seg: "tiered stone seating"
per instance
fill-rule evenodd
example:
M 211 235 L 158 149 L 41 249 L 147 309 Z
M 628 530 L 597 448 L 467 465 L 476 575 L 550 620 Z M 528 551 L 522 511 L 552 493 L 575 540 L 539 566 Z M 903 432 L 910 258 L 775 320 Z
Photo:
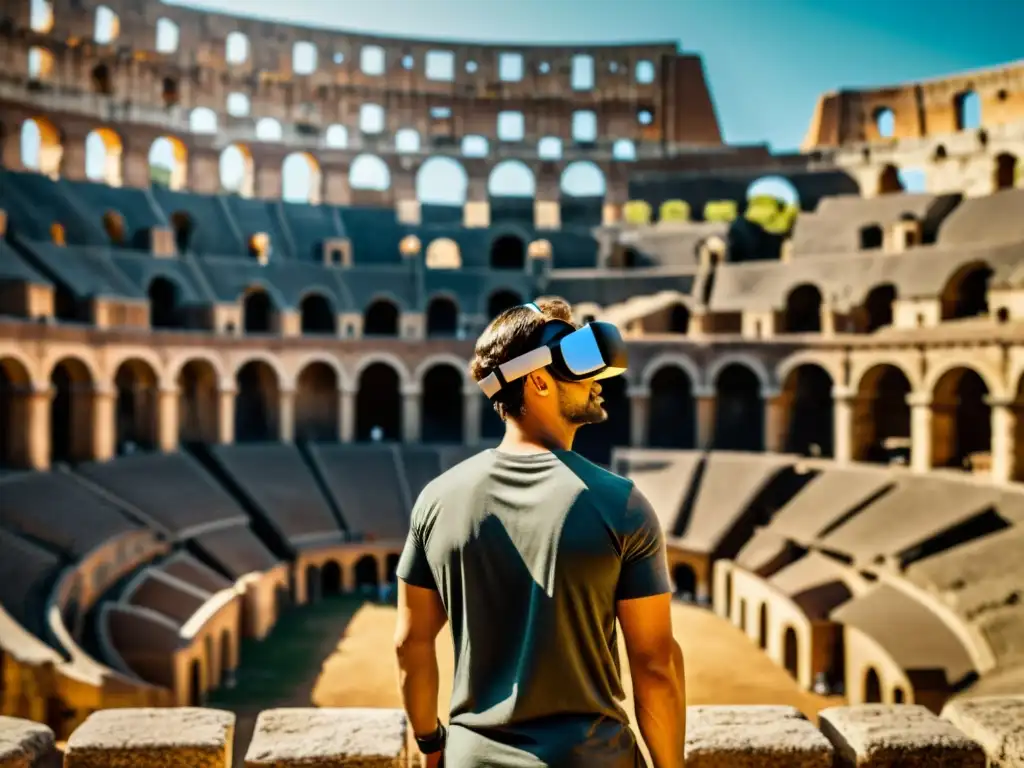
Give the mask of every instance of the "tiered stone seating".
M 257 199 L 249 199 L 236 196 L 228 196 L 223 199 L 244 240 L 258 233 L 263 233 L 269 235 L 271 247 L 271 259 L 290 259 L 294 257 L 292 240 L 284 229 L 277 202 Z
M 0 527 L 0 603 L 8 615 L 34 636 L 45 642 L 48 635 L 45 626 L 45 610 L 54 581 L 61 566 L 61 559 L 55 554 Z
M 410 508 L 409 489 L 403 486 L 404 479 L 398 469 L 399 452 L 396 447 L 385 445 L 339 445 L 318 444 L 311 446 L 311 452 L 320 463 L 329 489 L 346 522 L 350 533 L 383 539 L 403 539 L 408 531 Z
M 230 220 L 222 198 L 197 194 L 173 191 L 155 184 L 152 188 L 152 194 L 170 222 L 175 214 L 179 212 L 187 214 L 192 222 L 189 243 L 190 250 L 196 253 L 239 257 L 246 258 L 248 253 L 247 244 L 241 240 L 235 223 Z
M 124 225 L 124 239 L 122 243 L 111 243 L 125 248 L 146 249 L 148 245 L 148 233 L 153 227 L 166 226 L 166 220 L 162 218 L 150 202 L 146 191 L 129 187 L 117 188 L 104 184 L 80 181 L 72 181 L 63 179 L 57 184 L 62 193 L 75 199 L 77 206 L 93 215 L 95 221 L 102 222 L 104 214 L 111 212 L 121 215 Z
M 227 573 L 237 578 L 252 573 L 271 570 L 279 561 L 267 548 L 256 534 L 244 523 L 236 523 L 197 534 L 191 538 L 198 546 L 210 554 L 223 568 Z
M 78 298 L 111 297 L 140 300 L 145 299 L 146 293 L 122 271 L 114 261 L 107 247 L 79 247 L 74 249 L 72 259 L 67 248 L 50 242 L 24 242 L 23 246 L 30 257 L 34 258 L 37 269 L 63 284 Z
M 338 209 L 345 229 L 350 239 L 356 264 L 396 264 L 400 263 L 399 243 L 404 234 L 402 227 L 398 224 L 394 209 L 347 207 Z
M 411 494 L 415 499 L 425 486 L 442 472 L 440 449 L 428 446 L 403 446 L 401 450 L 401 458 Z
M 294 246 L 294 256 L 297 260 L 321 263 L 323 258 L 323 244 L 326 240 L 342 237 L 344 233 L 340 227 L 340 218 L 336 219 L 334 209 L 326 206 L 314 206 L 281 202 L 280 209 Z
M 7 210 L 13 222 L 12 231 L 36 241 L 50 241 L 52 236 L 51 225 L 57 223 L 63 228 L 66 242 L 73 245 L 103 246 L 109 242 L 99 219 L 94 219 L 86 208 L 77 208 L 69 198 L 62 193 L 58 184 L 46 176 L 30 172 L 0 171 L 0 206 Z
M 653 449 L 626 449 L 620 448 L 615 450 L 612 461 L 612 471 L 630 478 L 638 489 L 648 500 L 659 516 L 663 529 L 669 536 L 674 536 L 685 499 L 693 481 L 694 474 L 704 455 L 695 451 L 661 451 Z

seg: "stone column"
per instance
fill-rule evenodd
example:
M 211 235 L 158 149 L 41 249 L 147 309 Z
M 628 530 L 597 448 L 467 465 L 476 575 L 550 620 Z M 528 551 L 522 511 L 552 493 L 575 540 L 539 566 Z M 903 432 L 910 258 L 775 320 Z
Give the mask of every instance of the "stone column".
M 219 400 L 218 415 L 218 444 L 232 444 L 235 438 L 235 399 L 237 392 L 234 388 L 222 385 L 218 393 Z
M 986 399 L 991 409 L 991 480 L 995 483 L 1005 483 L 1013 481 L 1016 472 L 1016 460 L 1014 440 L 1017 423 L 1017 414 L 1014 409 L 1012 400 L 991 398 Z
M 98 386 L 93 392 L 93 426 L 91 459 L 95 461 L 107 461 L 115 455 L 115 411 L 116 391 L 110 386 Z
M 339 438 L 341 442 L 346 443 L 354 442 L 355 437 L 355 423 L 356 391 L 349 388 L 347 384 L 342 384 L 339 394 Z
M 853 431 L 853 400 L 854 394 L 845 388 L 833 387 L 832 395 L 833 399 L 833 448 L 834 458 L 837 463 L 849 463 L 852 459 Z
M 475 384 L 466 386 L 463 390 L 463 440 L 466 445 L 475 445 L 480 442 L 481 432 L 481 418 L 482 398 L 480 389 Z
M 630 401 L 630 445 L 634 447 L 645 447 L 649 441 L 649 423 L 650 389 L 645 386 L 634 386 L 629 388 L 628 394 Z
M 161 388 L 158 393 L 158 443 L 160 451 L 166 453 L 174 452 L 178 448 L 179 426 L 179 392 L 177 388 Z
M 913 392 L 905 399 L 911 410 L 911 451 L 910 464 L 912 469 L 917 472 L 926 472 L 932 467 L 932 395 L 928 392 Z
M 41 390 L 32 389 L 24 394 L 25 422 L 25 434 L 23 448 L 23 458 L 28 467 L 34 470 L 43 471 L 49 469 L 51 448 L 50 442 L 52 389 Z
M 295 390 L 291 389 L 283 388 L 279 391 L 278 422 L 278 436 L 280 441 L 286 443 L 290 443 L 294 441 L 295 421 Z
M 696 411 L 695 419 L 696 427 L 696 446 L 698 450 L 708 450 L 713 442 L 716 414 L 716 396 L 713 390 L 699 390 L 694 391 L 694 400 Z
M 776 390 L 762 390 L 761 395 L 764 405 L 764 422 L 763 426 L 764 436 L 764 451 L 772 453 L 781 452 L 784 446 L 787 410 L 787 399 L 785 395 Z
M 402 440 L 406 443 L 416 443 L 420 441 L 421 433 L 421 389 L 418 384 L 407 384 L 402 387 Z

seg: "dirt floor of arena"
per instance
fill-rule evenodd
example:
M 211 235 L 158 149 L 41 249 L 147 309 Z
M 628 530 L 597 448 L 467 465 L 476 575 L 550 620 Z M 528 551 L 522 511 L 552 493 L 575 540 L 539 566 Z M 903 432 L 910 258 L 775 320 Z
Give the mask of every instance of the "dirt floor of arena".
M 215 693 L 207 705 L 237 712 L 235 765 L 241 765 L 258 711 L 276 707 L 400 707 L 392 642 L 396 609 L 345 596 L 295 610 L 284 617 L 265 642 L 244 644 L 236 688 Z M 685 656 L 688 704 L 783 704 L 797 707 L 815 722 L 819 709 L 842 702 L 803 691 L 784 670 L 775 665 L 740 631 L 708 610 L 677 603 L 672 609 L 676 634 Z M 444 631 L 437 642 L 441 679 L 439 711 L 447 713 L 453 662 L 450 634 Z M 631 688 L 626 674 L 627 711 L 632 714 Z M 620 649 L 625 674 L 627 667 L 624 651 Z

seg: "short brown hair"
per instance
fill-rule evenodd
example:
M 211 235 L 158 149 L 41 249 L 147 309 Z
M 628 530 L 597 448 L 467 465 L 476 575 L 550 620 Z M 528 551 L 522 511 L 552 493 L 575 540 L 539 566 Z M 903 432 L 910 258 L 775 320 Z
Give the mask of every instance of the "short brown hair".
M 535 348 L 539 341 L 541 330 L 548 320 L 555 319 L 573 323 L 571 305 L 561 297 L 549 296 L 533 300 L 542 314 L 523 306 L 517 306 L 504 311 L 493 320 L 478 338 L 470 366 L 470 372 L 475 381 L 480 381 L 501 365 Z M 505 385 L 493 401 L 494 409 L 502 419 L 523 416 L 525 380 L 521 379 Z

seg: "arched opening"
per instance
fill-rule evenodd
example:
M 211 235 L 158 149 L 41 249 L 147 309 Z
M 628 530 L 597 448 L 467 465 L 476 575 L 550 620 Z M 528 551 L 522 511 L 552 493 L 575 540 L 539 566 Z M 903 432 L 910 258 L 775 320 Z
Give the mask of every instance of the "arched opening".
M 718 450 L 761 451 L 764 445 L 764 415 L 760 379 L 748 366 L 737 363 L 732 363 L 725 366 L 718 374 L 715 381 L 716 399 L 715 429 L 712 446 Z
M 354 190 L 363 190 L 381 192 L 388 190 L 390 186 L 390 171 L 386 163 L 380 158 L 374 155 L 363 154 L 356 157 L 352 162 L 349 173 L 349 180 L 350 188 Z
M 386 299 L 378 299 L 369 304 L 364 313 L 363 336 L 380 336 L 395 337 L 399 335 L 399 318 L 400 314 L 398 306 L 393 302 Z
M 269 294 L 264 290 L 257 288 L 247 292 L 243 300 L 243 326 L 246 334 L 264 334 L 272 332 L 273 303 Z
M 872 333 L 883 327 L 892 326 L 893 320 L 894 304 L 897 298 L 896 288 L 891 284 L 883 284 L 872 288 L 866 297 L 863 307 L 862 333 Z
M 980 97 L 975 91 L 971 90 L 955 95 L 954 100 L 956 118 L 957 131 L 975 130 L 981 127 L 982 119 L 982 109 Z
M 207 670 L 207 681 L 208 689 L 213 689 L 216 685 L 218 681 L 217 677 L 214 652 L 214 638 L 211 634 L 207 634 L 204 639 L 206 668 Z
M 590 161 L 577 161 L 569 164 L 564 170 L 560 180 L 560 188 L 563 196 L 578 198 L 603 198 L 606 191 L 606 184 L 604 174 L 596 164 Z
M 323 597 L 330 597 L 338 595 L 342 592 L 342 571 L 340 565 L 334 560 L 325 562 L 320 571 L 321 585 L 321 593 Z
M 648 425 L 648 444 L 652 447 L 690 449 L 695 447 L 695 403 L 693 395 L 693 385 L 690 377 L 682 368 L 672 365 L 667 365 L 659 369 L 651 378 L 649 387 L 650 391 Z
M 784 328 L 786 333 L 819 333 L 821 329 L 822 294 L 816 286 L 808 284 L 803 284 L 792 289 L 787 297 L 784 320 Z
M 877 671 L 872 667 L 868 667 L 865 673 L 864 684 L 864 694 L 863 703 L 882 703 L 882 693 L 880 680 Z
M 586 458 L 598 464 L 606 465 L 610 463 L 612 449 L 617 446 L 627 446 L 630 442 L 631 417 L 629 400 L 627 394 L 627 381 L 623 376 L 601 380 L 601 396 L 604 401 L 603 406 L 608 418 L 601 423 L 584 425 L 576 434 L 574 450 Z
M 871 250 L 883 248 L 883 231 L 880 225 L 874 224 L 863 226 L 860 230 L 860 248 L 863 250 Z
M 726 571 L 724 582 L 724 613 L 727 618 L 732 615 L 733 576 L 731 569 Z
M 745 634 L 747 630 L 747 614 L 746 610 L 747 606 L 747 601 L 743 598 L 739 598 L 738 615 L 738 623 L 737 625 Z
M 169 220 L 174 236 L 176 249 L 181 254 L 187 254 L 191 249 L 191 244 L 194 231 L 194 225 L 191 217 L 187 212 L 177 211 L 170 215 Z
M 462 206 L 466 203 L 469 180 L 467 173 L 461 163 L 451 157 L 431 157 L 422 164 L 416 174 L 415 187 L 417 200 L 422 204 L 444 206 Z
M 684 564 L 677 564 L 672 571 L 676 594 L 688 601 L 693 600 L 696 595 L 696 585 L 697 583 L 695 571 L 691 566 Z
M 799 651 L 797 634 L 792 627 L 787 626 L 783 638 L 783 651 L 784 667 L 794 679 L 799 679 Z
M 834 406 L 832 394 L 833 382 L 828 372 L 818 365 L 807 364 L 796 367 L 789 373 L 783 385 L 782 400 L 786 414 L 783 423 L 785 430 L 785 439 L 781 442 L 785 452 L 807 456 L 831 458 L 834 454 L 833 438 L 834 420 Z
M 533 198 L 535 194 L 536 183 L 533 173 L 526 164 L 518 160 L 506 160 L 497 164 L 492 170 L 488 178 L 488 195 L 492 198 L 506 198 L 510 197 L 525 198 Z
M 244 198 L 251 198 L 255 191 L 255 166 L 251 151 L 247 146 L 240 144 L 231 144 L 221 153 L 219 163 L 219 172 L 221 193 L 236 194 Z
M 203 706 L 204 701 L 204 689 L 202 683 L 202 670 L 200 660 L 194 659 L 190 665 L 189 683 L 188 698 L 189 706 L 194 707 L 199 707 Z
M 86 177 L 91 181 L 102 183 L 119 188 L 122 184 L 122 163 L 123 145 L 119 135 L 109 128 L 102 128 L 89 133 L 86 139 L 86 148 L 85 165 Z
M 356 439 L 361 442 L 367 442 L 373 440 L 375 428 L 380 430 L 382 440 L 400 441 L 402 437 L 402 422 L 400 384 L 400 377 L 393 367 L 385 363 L 373 363 L 362 372 L 359 379 L 356 407 Z
M 385 579 L 387 583 L 392 584 L 396 583 L 397 579 L 397 570 L 400 559 L 400 556 L 392 553 L 387 555 L 385 567 Z
M 219 428 L 219 384 L 217 375 L 212 365 L 206 360 L 191 360 L 182 367 L 177 380 L 179 391 L 178 418 L 178 435 L 180 444 L 195 443 L 217 443 Z
M 156 139 L 151 146 L 148 157 L 149 163 L 149 173 L 151 183 L 174 190 L 180 190 L 185 187 L 187 176 L 188 155 L 186 147 L 182 141 L 174 137 L 163 136 Z
M 941 294 L 941 306 L 942 320 L 946 321 L 987 315 L 989 311 L 987 296 L 989 284 L 994 271 L 984 263 L 974 262 L 960 267 L 948 280 Z
M 449 364 L 438 364 L 430 368 L 423 376 L 421 416 L 421 440 L 426 443 L 461 443 L 463 439 L 463 376 L 459 370 Z
M 336 315 L 330 302 L 326 297 L 318 293 L 312 293 L 305 296 L 300 303 L 301 327 L 303 334 L 321 334 L 334 335 L 337 331 Z
M 994 182 L 993 186 L 997 190 L 1010 189 L 1016 186 L 1020 173 L 1018 169 L 1018 160 L 1016 156 L 1008 153 L 1001 153 L 995 158 Z
M 176 284 L 167 278 L 157 277 L 150 282 L 147 293 L 149 299 L 150 315 L 150 324 L 152 328 L 161 329 L 169 329 L 180 328 L 184 326 L 182 314 L 179 305 L 179 292 Z
M 22 124 L 20 150 L 22 166 L 28 170 L 34 171 L 51 178 L 59 177 L 64 150 L 60 131 L 47 119 L 40 117 L 25 120 Z
M 88 459 L 92 453 L 94 383 L 87 367 L 78 359 L 64 359 L 53 368 L 50 381 L 53 392 L 50 413 L 50 440 L 52 461 L 76 461 Z
M 257 121 L 255 128 L 256 139 L 261 142 L 265 142 L 269 143 L 282 141 L 283 137 L 283 129 L 281 123 L 277 120 L 273 118 L 263 118 Z
M 450 298 L 441 296 L 432 298 L 428 304 L 427 313 L 427 336 L 432 337 L 450 337 L 456 335 L 458 328 L 458 309 L 454 300 Z
M 287 202 L 300 203 L 315 205 L 319 204 L 321 199 L 322 175 L 319 163 L 311 154 L 303 152 L 289 154 L 282 163 L 282 199 Z
M 882 170 L 879 176 L 877 191 L 878 195 L 899 193 L 903 191 L 903 185 L 900 176 L 899 170 L 893 165 L 886 165 Z
M 425 259 L 426 269 L 459 269 L 462 265 L 460 249 L 456 242 L 448 238 L 439 238 L 430 242 L 427 248 Z
M 768 641 L 768 610 L 767 603 L 762 602 L 759 611 L 758 638 L 758 645 L 763 650 L 767 649 Z
M 487 311 L 489 319 L 493 319 L 506 310 L 519 305 L 523 303 L 522 298 L 518 293 L 508 290 L 501 289 L 492 293 L 488 300 Z
M 321 569 L 314 565 L 307 565 L 304 572 L 306 588 L 306 603 L 307 605 L 316 603 L 323 595 L 323 584 L 321 580 Z
M 972 471 L 979 460 L 987 459 L 991 450 L 991 409 L 986 401 L 989 391 L 982 377 L 976 371 L 963 367 L 957 367 L 946 372 L 938 381 L 933 392 L 932 409 L 932 465 L 938 467 L 954 467 Z
M 355 563 L 355 585 L 358 591 L 363 592 L 371 592 L 376 593 L 379 585 L 379 578 L 376 558 L 371 555 L 364 555 Z
M 895 463 L 910 462 L 910 408 L 906 401 L 912 389 L 909 380 L 900 369 L 887 363 L 872 368 L 862 376 L 854 406 L 854 458 L 859 461 L 882 463 Z
M 321 362 L 314 362 L 304 367 L 297 379 L 295 405 L 295 438 L 304 441 L 337 441 L 339 434 L 339 384 L 336 371 L 328 364 Z
M 250 361 L 239 370 L 236 377 L 235 420 L 235 442 L 262 442 L 273 441 L 278 439 L 279 397 L 279 383 L 277 374 L 271 366 L 262 361 Z
M 10 358 L 0 358 L 0 467 L 30 468 L 30 458 L 28 451 L 29 431 L 31 427 L 29 420 L 28 399 L 32 390 L 30 378 L 27 369 L 19 362 Z M 0 665 L 0 677 L 3 670 Z
M 905 693 L 902 687 L 896 686 L 893 690 L 893 704 L 901 704 L 905 703 Z
M 119 366 L 115 375 L 116 403 L 116 443 L 119 453 L 131 453 L 137 450 L 151 450 L 156 446 L 158 438 L 158 423 L 159 417 L 157 376 L 148 364 L 138 359 L 133 359 L 124 362 Z
M 686 335 L 688 332 L 691 315 L 689 308 L 685 305 L 681 303 L 671 307 L 669 315 L 669 333 Z
M 232 640 L 230 631 L 227 628 L 221 631 L 220 651 L 221 673 L 220 684 L 227 688 L 233 687 L 234 681 L 235 665 L 232 652 Z
M 505 234 L 498 237 L 491 243 L 490 254 L 490 265 L 492 269 L 517 270 L 524 270 L 526 265 L 526 248 L 523 239 L 515 235 Z

